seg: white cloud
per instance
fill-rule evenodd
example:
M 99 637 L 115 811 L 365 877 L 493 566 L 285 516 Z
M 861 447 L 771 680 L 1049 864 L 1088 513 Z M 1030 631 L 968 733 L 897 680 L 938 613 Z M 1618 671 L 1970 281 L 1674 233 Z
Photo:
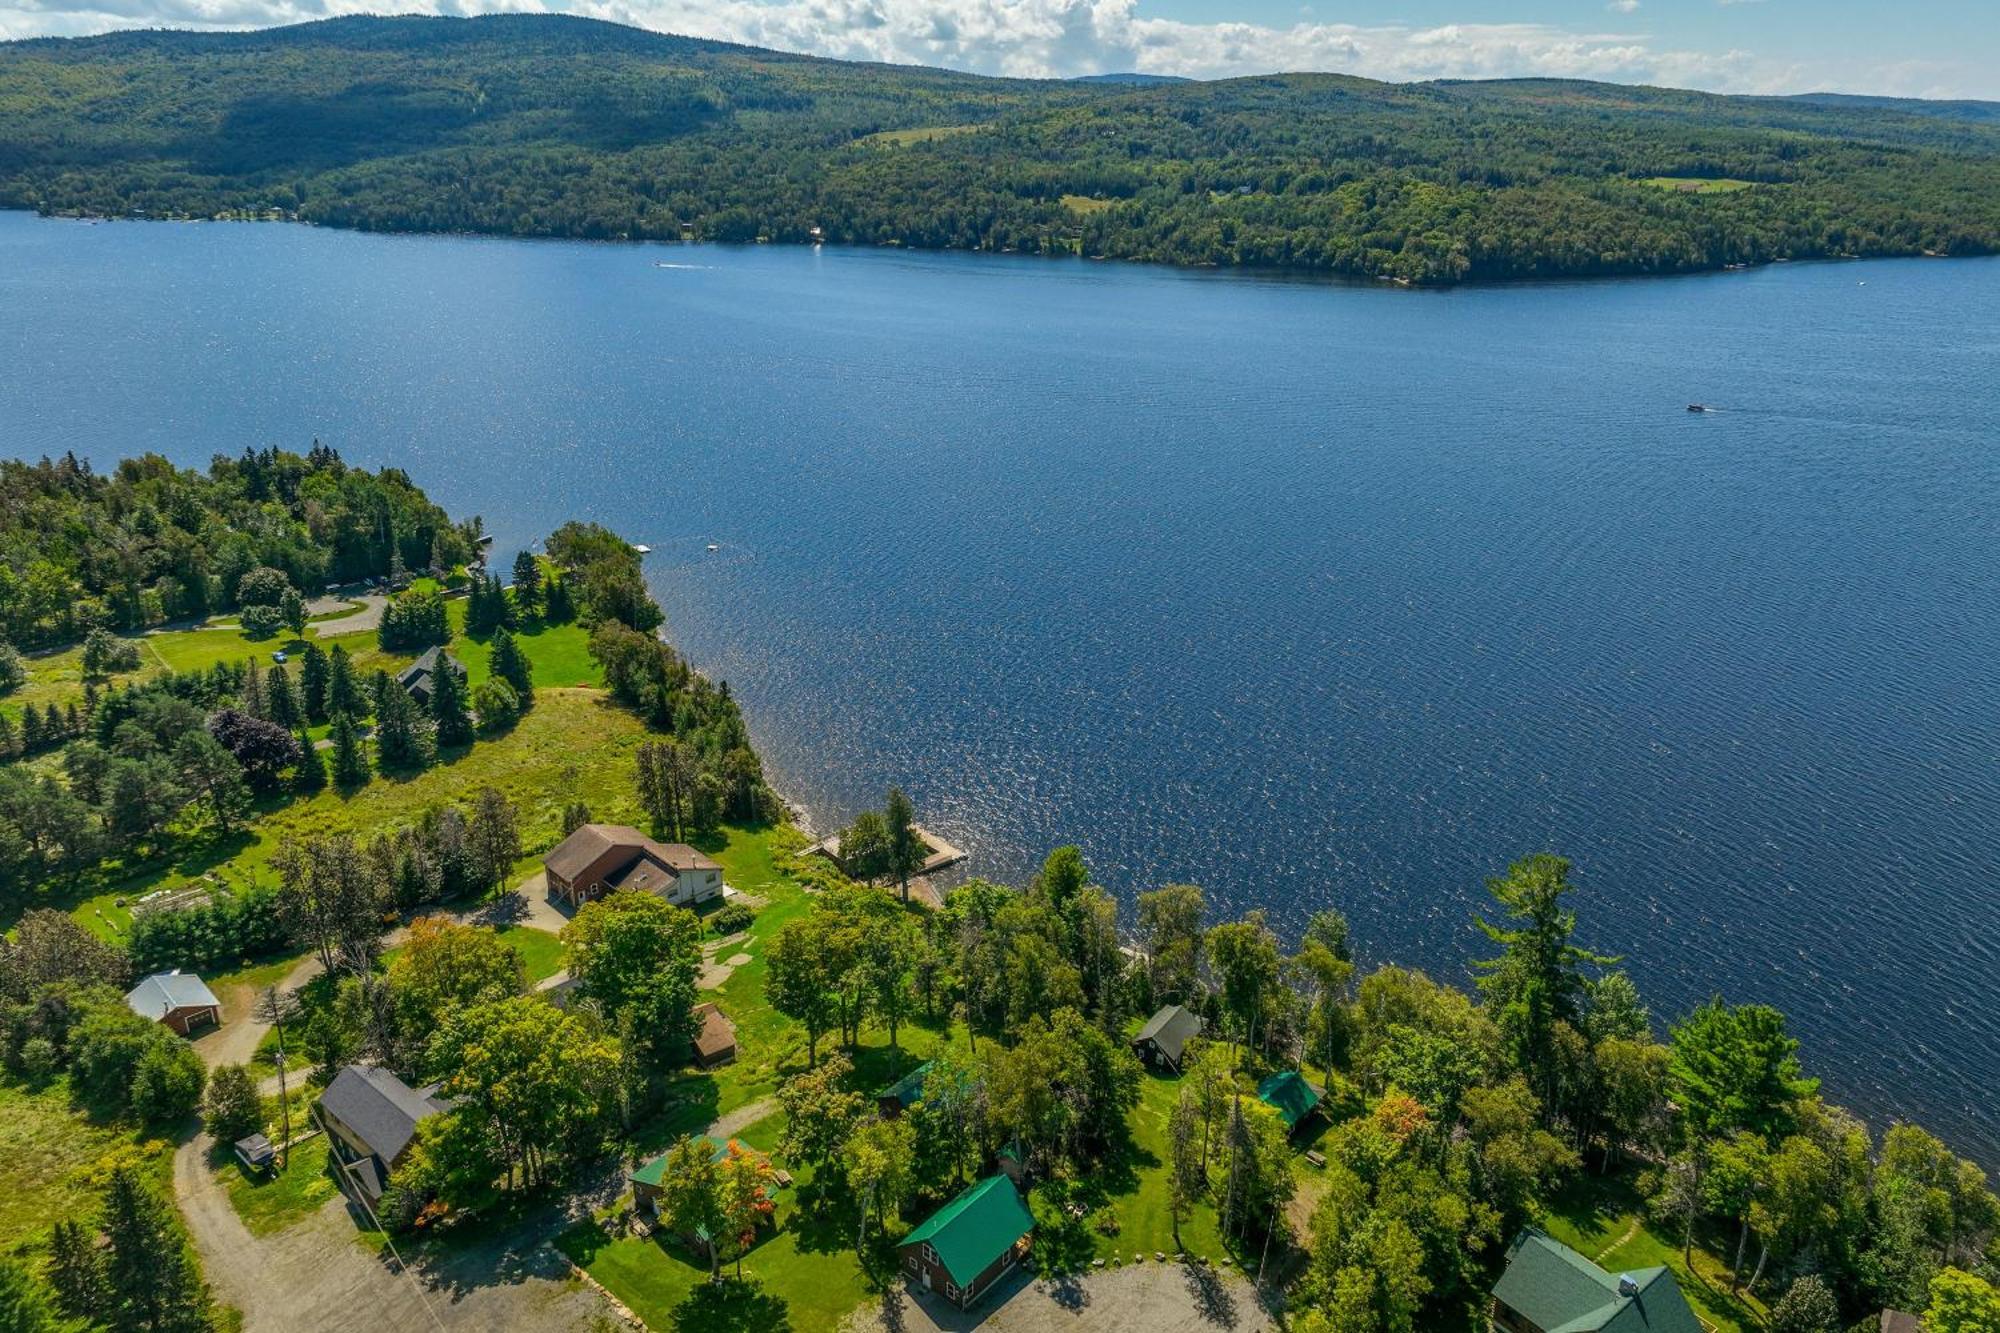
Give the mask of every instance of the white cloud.
M 1196 23 L 1143 15 L 1138 0 L 396 0 L 395 10 L 451 14 L 501 10 L 584 14 L 654 29 L 842 58 L 945 66 L 982 73 L 1035 78 L 1130 70 L 1208 78 L 1280 71 L 1337 71 L 1390 80 L 1540 76 L 1652 83 L 1726 91 L 1775 92 L 1828 88 L 1921 95 L 1970 95 L 1975 75 L 1959 66 L 1814 67 L 1733 50 L 1705 51 L 1668 47 L 1645 35 L 1580 32 L 1540 23 L 1466 23 L 1427 27 L 1300 21 L 1285 27 L 1238 22 Z M 275 24 L 381 9 L 383 0 L 0 0 L 0 36 L 63 35 L 149 25 L 232 28 Z M 1610 0 L 1609 9 L 1625 15 L 1638 9 L 1640 0 Z

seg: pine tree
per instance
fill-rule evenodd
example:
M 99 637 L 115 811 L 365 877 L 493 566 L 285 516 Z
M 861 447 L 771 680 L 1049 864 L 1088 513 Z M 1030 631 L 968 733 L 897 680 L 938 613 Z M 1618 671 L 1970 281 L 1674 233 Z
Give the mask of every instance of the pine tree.
M 19 742 L 14 725 L 6 715 L 0 713 L 0 760 L 15 758 Z
M 243 711 L 254 717 L 264 720 L 270 720 L 269 700 L 265 690 L 262 672 L 255 658 L 251 658 L 246 666 L 241 692 L 241 704 Z
M 464 745 L 472 741 L 474 733 L 472 720 L 467 703 L 465 683 L 448 659 L 440 653 L 439 668 L 432 677 L 431 714 L 436 727 L 436 742 L 441 747 Z
M 549 577 L 544 586 L 544 619 L 551 624 L 568 623 L 574 616 L 574 606 L 566 581 L 559 577 Z
M 399 687 L 392 686 L 384 695 L 377 711 L 376 744 L 377 768 L 384 773 L 420 767 L 429 763 L 433 755 L 424 720 L 410 696 Z
M 56 1221 L 50 1242 L 49 1278 L 59 1309 L 73 1318 L 95 1323 L 102 1316 L 105 1299 L 105 1278 L 102 1259 L 97 1250 L 94 1236 L 78 1221 L 66 1218 Z
M 329 667 L 326 653 L 316 643 L 308 643 L 305 649 L 301 669 L 301 690 L 306 717 L 314 724 L 324 723 L 328 718 L 328 701 Z
M 327 710 L 330 715 L 344 715 L 351 719 L 357 719 L 367 714 L 362 694 L 354 678 L 350 660 L 343 646 L 336 644 L 328 657 Z
M 305 712 L 303 702 L 286 666 L 280 665 L 273 668 L 266 679 L 266 692 L 270 721 L 296 734 L 302 732 L 305 726 Z
M 109 1322 L 118 1328 L 143 1329 L 153 1333 L 195 1333 L 208 1328 L 209 1294 L 200 1276 L 189 1240 L 171 1206 L 142 1182 L 136 1170 L 123 1166 L 114 1171 L 108 1184 L 101 1226 L 108 1242 L 104 1268 Z
M 533 682 L 532 667 L 513 635 L 503 628 L 494 637 L 490 662 L 491 673 L 497 678 L 504 680 L 515 690 L 524 711 L 533 704 Z
M 542 581 L 539 563 L 530 551 L 523 550 L 516 556 L 513 567 L 514 604 L 520 616 L 532 619 L 540 613 L 542 606 Z
M 0 1329 L 8 1333 L 56 1333 L 61 1326 L 49 1304 L 46 1295 L 26 1265 L 9 1256 L 0 1256 Z
M 325 789 L 329 780 L 325 759 L 315 743 L 308 738 L 302 742 L 302 756 L 295 769 L 292 788 L 301 795 L 310 796 Z
M 369 776 L 368 764 L 355 724 L 349 715 L 340 712 L 336 717 L 331 737 L 333 744 L 332 776 L 335 783 L 344 789 L 366 783 Z

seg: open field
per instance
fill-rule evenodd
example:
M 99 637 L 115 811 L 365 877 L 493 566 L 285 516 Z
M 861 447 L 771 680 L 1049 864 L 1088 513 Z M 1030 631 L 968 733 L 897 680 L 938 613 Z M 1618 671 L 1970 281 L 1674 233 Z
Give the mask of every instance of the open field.
M 0 1252 L 17 1252 L 31 1244 L 38 1244 L 54 1221 L 68 1217 L 92 1217 L 102 1197 L 102 1185 L 114 1164 L 141 1163 L 156 1181 L 165 1181 L 171 1159 L 171 1144 L 142 1138 L 130 1128 L 98 1123 L 70 1105 L 66 1080 L 58 1079 L 36 1092 L 11 1082 L 0 1082 Z
M 977 131 L 983 127 L 977 124 L 961 124 L 945 126 L 920 127 L 880 131 L 860 138 L 856 142 L 873 146 L 885 146 L 900 147 L 913 144 L 934 142 Z
M 1755 182 L 1728 178 L 1667 177 L 1653 177 L 1640 180 L 1636 184 L 1679 193 L 1698 194 L 1724 194 L 1751 189 Z

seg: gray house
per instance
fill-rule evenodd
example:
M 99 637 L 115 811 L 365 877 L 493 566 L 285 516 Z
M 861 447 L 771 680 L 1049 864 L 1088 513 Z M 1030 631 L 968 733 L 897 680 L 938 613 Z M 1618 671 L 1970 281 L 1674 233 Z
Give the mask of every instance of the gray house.
M 466 680 L 466 668 L 439 646 L 432 646 L 396 676 L 396 681 L 418 704 L 428 706 L 433 692 L 433 681 L 441 670 L 450 669 L 461 683 Z
M 448 1108 L 448 1103 L 436 1097 L 437 1084 L 414 1090 L 388 1070 L 351 1064 L 342 1069 L 324 1091 L 313 1114 L 328 1137 L 331 1159 L 344 1183 L 372 1210 L 389 1182 L 392 1171 L 404 1160 L 421 1121 Z
M 1161 1008 L 1148 1020 L 1131 1043 L 1134 1052 L 1149 1066 L 1180 1072 L 1187 1042 L 1201 1032 L 1204 1023 L 1199 1016 L 1179 1005 L 1169 1005 Z

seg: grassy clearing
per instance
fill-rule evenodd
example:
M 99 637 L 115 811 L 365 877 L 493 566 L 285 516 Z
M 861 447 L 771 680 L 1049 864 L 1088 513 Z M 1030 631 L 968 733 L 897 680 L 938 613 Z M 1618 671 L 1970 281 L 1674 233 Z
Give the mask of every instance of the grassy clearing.
M 1730 178 L 1663 177 L 1644 178 L 1634 182 L 1639 185 L 1673 192 L 1704 195 L 1732 193 L 1753 188 L 1754 182 Z
M 566 966 L 566 948 L 557 936 L 536 928 L 521 926 L 508 926 L 498 929 L 499 937 L 521 955 L 529 982 L 533 984 L 564 970 Z
M 253 1236 L 267 1236 L 288 1229 L 316 1212 L 339 1192 L 327 1165 L 329 1149 L 323 1133 L 294 1146 L 285 1170 L 253 1175 L 244 1171 L 227 1147 L 217 1149 L 227 1162 L 219 1168 L 230 1203 Z
M 88 927 L 115 941 L 130 924 L 128 903 L 144 894 L 203 881 L 227 889 L 273 882 L 269 859 L 288 840 L 339 832 L 367 836 L 417 820 L 428 808 L 467 801 L 480 787 L 493 786 L 517 804 L 526 854 L 519 866 L 523 874 L 539 868 L 538 855 L 559 840 L 561 806 L 569 799 L 583 799 L 599 819 L 628 822 L 641 817 L 632 788 L 633 752 L 646 733 L 641 722 L 594 691 L 537 690 L 537 706 L 510 733 L 482 741 L 421 773 L 393 779 L 378 777 L 349 794 L 326 791 L 308 800 L 268 806 L 253 824 L 225 838 L 213 838 L 180 849 L 176 857 L 134 869 L 72 906 L 73 915 Z
M 857 142 L 865 145 L 881 147 L 899 147 L 945 139 L 959 135 L 975 132 L 983 127 L 977 124 L 961 124 L 948 126 L 926 127 L 882 131 L 861 137 Z
M 1684 1260 L 1679 1239 L 1653 1224 L 1645 1212 L 1644 1204 L 1628 1176 L 1595 1177 L 1585 1175 L 1551 1203 L 1537 1222 L 1547 1233 L 1612 1273 L 1664 1265 L 1671 1268 L 1684 1294 L 1697 1313 L 1723 1333 L 1739 1333 L 1764 1327 L 1765 1306 L 1747 1295 L 1731 1296 L 1728 1265 L 1700 1243 L 1696 1244 L 1692 1269 Z
M 1066 194 L 1061 197 L 1061 204 L 1070 212 L 1082 216 L 1090 215 L 1111 209 L 1119 201 L 1082 195 Z
M 143 1165 L 156 1183 L 164 1185 L 170 1172 L 172 1145 L 164 1141 L 141 1139 L 133 1129 L 96 1122 L 70 1105 L 66 1079 L 57 1079 L 38 1092 L 13 1083 L 0 1083 L 0 1251 L 17 1253 L 39 1242 L 56 1219 L 95 1217 L 106 1179 L 115 1165 Z

